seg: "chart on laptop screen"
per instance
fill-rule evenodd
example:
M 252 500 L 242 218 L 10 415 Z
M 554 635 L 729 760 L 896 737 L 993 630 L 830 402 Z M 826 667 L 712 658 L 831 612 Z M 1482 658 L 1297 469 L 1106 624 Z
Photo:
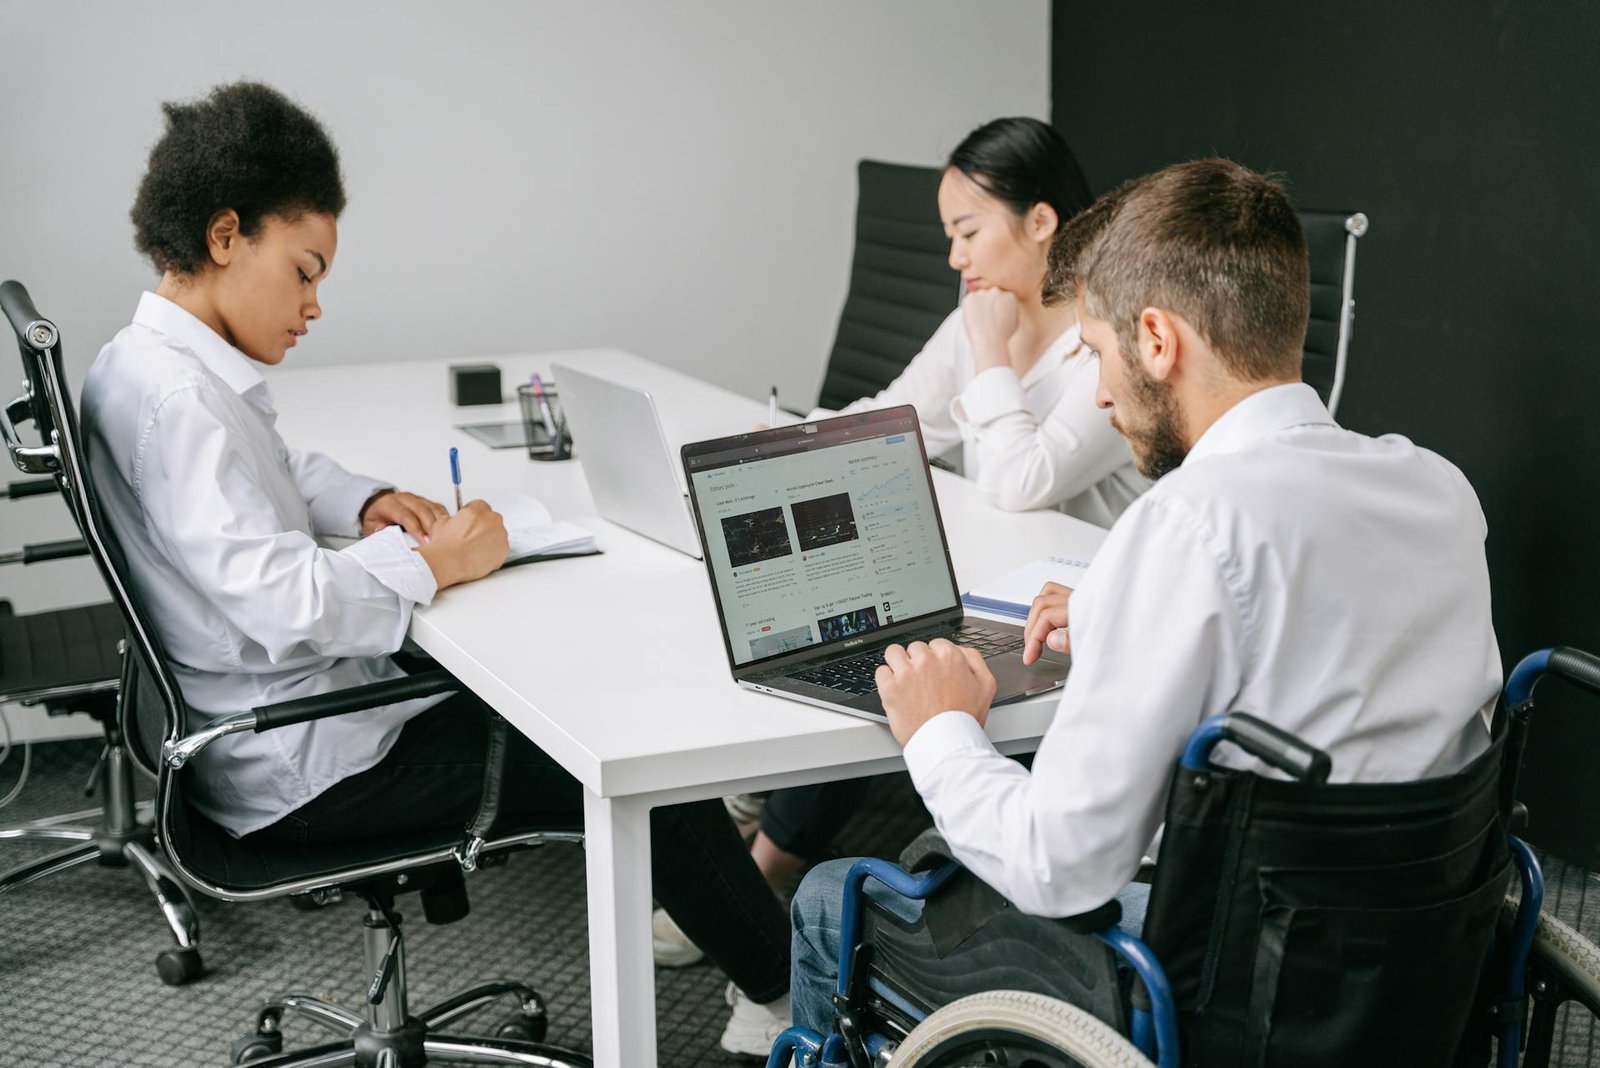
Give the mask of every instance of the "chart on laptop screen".
M 825 432 L 804 449 L 695 472 L 695 496 L 707 536 L 709 559 L 736 665 L 822 643 L 862 636 L 878 628 L 953 606 L 955 599 L 931 494 L 915 432 L 895 432 L 829 444 Z

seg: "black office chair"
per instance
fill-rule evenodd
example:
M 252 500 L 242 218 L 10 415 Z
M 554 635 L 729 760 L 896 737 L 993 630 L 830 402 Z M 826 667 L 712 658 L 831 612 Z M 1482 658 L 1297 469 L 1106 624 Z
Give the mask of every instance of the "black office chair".
M 948 266 L 949 243 L 939 218 L 936 200 L 942 169 L 861 160 L 858 166 L 858 195 L 854 251 L 849 285 L 817 406 L 836 410 L 862 397 L 874 395 L 894 380 L 959 302 L 959 278 Z
M 92 862 L 115 867 L 131 866 L 144 878 L 176 943 L 157 957 L 157 973 L 169 986 L 184 983 L 200 971 L 198 921 L 181 885 L 155 845 L 148 806 L 135 803 L 134 771 L 116 715 L 124 631 L 120 612 L 111 602 L 17 615 L 8 601 L 0 600 L 0 701 L 43 707 L 52 715 L 86 712 L 101 725 L 105 743 L 87 790 L 100 796 L 102 808 L 66 813 L 0 829 L 0 840 L 70 843 L 61 849 L 0 872 L 0 896 L 45 877 Z M 31 420 L 37 427 L 47 408 L 43 388 L 33 368 L 26 372 L 23 393 L 5 406 L 0 432 L 13 463 L 26 474 L 58 474 L 49 441 L 29 445 L 16 427 Z M 81 538 L 27 545 L 0 553 L 0 564 L 32 564 L 84 555 L 89 550 Z M 5 495 L 13 499 L 56 493 L 55 478 L 10 482 Z M 53 325 L 28 323 L 31 344 L 54 346 Z
M 1353 294 L 1357 242 L 1369 229 L 1369 219 L 1361 212 L 1307 210 L 1299 212 L 1307 243 L 1310 270 L 1311 312 L 1303 353 L 1302 379 L 1316 389 L 1332 414 L 1336 414 L 1344 385 L 1348 347 L 1352 329 L 1355 305 Z
M 504 774 L 506 723 L 493 715 L 482 805 L 467 828 L 430 828 L 334 845 L 285 845 L 236 839 L 187 803 L 184 766 L 218 738 L 247 730 L 261 731 L 462 688 L 443 670 L 237 712 L 194 730 L 156 629 L 126 576 L 126 562 L 99 505 L 63 372 L 58 331 L 35 310 L 23 286 L 11 281 L 0 284 L 0 302 L 47 402 L 38 427 L 54 474 L 127 627 L 129 649 L 120 707 L 121 726 L 136 757 L 157 770 L 156 835 L 176 873 L 189 885 L 220 900 L 253 901 L 337 888 L 357 893 L 368 902 L 362 932 L 368 973 L 365 1019 L 334 1003 L 300 992 L 268 1000 L 258 1014 L 255 1030 L 234 1045 L 235 1061 L 277 1066 L 355 1064 L 409 1068 L 431 1062 L 590 1067 L 588 1057 L 542 1044 L 546 1021 L 542 1000 L 530 986 L 509 980 L 480 984 L 413 1015 L 407 1007 L 401 916 L 393 910 L 397 894 L 418 890 L 429 922 L 449 923 L 468 912 L 461 872 L 503 860 L 508 850 L 556 841 L 581 842 L 577 828 L 500 833 L 496 790 Z M 492 1038 L 442 1035 L 437 1030 L 507 995 L 516 999 L 517 1007 Z M 341 1035 L 338 1041 L 293 1054 L 281 1054 L 283 1013 L 294 1012 Z

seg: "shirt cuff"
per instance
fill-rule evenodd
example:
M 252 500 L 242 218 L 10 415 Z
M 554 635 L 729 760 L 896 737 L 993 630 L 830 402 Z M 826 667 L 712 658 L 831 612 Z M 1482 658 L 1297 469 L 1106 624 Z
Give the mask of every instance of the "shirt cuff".
M 921 792 L 926 778 L 949 756 L 960 750 L 981 750 L 994 751 L 992 743 L 975 717 L 959 710 L 941 712 L 923 724 L 904 747 L 904 756 L 914 784 Z
M 337 487 L 320 493 L 308 503 L 314 532 L 351 537 L 361 537 L 360 512 L 364 504 L 378 492 L 395 489 L 394 485 L 362 476 L 355 476 Z
M 420 554 L 411 549 L 403 528 L 390 526 L 356 542 L 341 551 L 355 560 L 377 580 L 400 596 L 416 604 L 429 605 L 437 591 L 437 583 L 430 568 Z
M 1007 414 L 1027 410 L 1027 397 L 1019 379 L 1011 369 L 1004 367 L 994 367 L 979 373 L 951 403 L 951 413 L 958 423 L 964 422 L 970 425 L 983 426 Z

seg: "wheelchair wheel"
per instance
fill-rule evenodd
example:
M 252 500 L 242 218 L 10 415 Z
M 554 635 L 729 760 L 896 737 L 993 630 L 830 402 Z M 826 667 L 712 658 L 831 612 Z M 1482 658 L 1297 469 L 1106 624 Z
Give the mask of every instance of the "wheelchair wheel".
M 1530 967 L 1551 974 L 1560 980 L 1568 996 L 1584 1005 L 1593 1014 L 1600 1015 L 1600 949 L 1566 923 L 1547 913 L 1540 913 L 1531 954 Z
M 1558 1059 L 1557 1048 L 1576 1042 L 1592 1041 L 1596 1026 L 1595 1017 L 1600 1016 L 1600 949 L 1558 918 L 1542 912 L 1537 923 L 1528 961 L 1527 983 L 1532 1009 L 1527 1019 L 1522 1064 L 1527 1068 L 1543 1068 Z M 1559 1009 L 1570 1004 L 1564 1024 L 1559 1020 Z M 1588 1019 L 1572 1015 L 1579 1010 L 1587 1013 Z
M 1149 1068 L 1150 1063 L 1127 1038 L 1085 1011 L 1057 999 L 1020 991 L 993 991 L 962 998 L 930 1014 L 902 1041 L 890 1062 L 890 1068 L 1114 1068 Z

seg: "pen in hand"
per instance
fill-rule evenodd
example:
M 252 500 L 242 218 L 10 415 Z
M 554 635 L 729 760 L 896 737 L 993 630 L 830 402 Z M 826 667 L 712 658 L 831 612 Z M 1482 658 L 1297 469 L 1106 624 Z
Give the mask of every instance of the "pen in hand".
M 777 425 L 778 402 L 778 393 L 777 388 L 774 384 L 771 388 L 769 396 L 769 409 L 768 426 L 773 427 Z
M 457 447 L 450 447 L 449 456 L 452 482 L 454 487 L 455 507 L 457 512 L 461 511 L 463 504 L 462 499 L 460 470 Z

